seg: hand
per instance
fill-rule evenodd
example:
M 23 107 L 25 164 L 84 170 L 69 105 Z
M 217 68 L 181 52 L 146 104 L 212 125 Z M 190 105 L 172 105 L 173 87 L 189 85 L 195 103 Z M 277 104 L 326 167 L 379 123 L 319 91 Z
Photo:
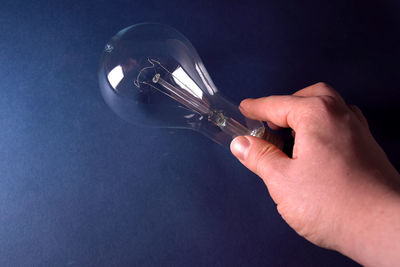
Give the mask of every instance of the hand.
M 293 130 L 295 137 L 292 159 L 275 146 L 264 140 L 250 136 L 235 138 L 231 145 L 232 152 L 244 165 L 263 179 L 282 217 L 296 232 L 317 245 L 337 250 L 364 265 L 383 266 L 400 265 L 400 177 L 370 133 L 367 121 L 358 108 L 354 106 L 348 106 L 336 91 L 324 83 L 319 83 L 301 90 L 290 96 L 273 96 L 256 99 L 245 99 L 240 106 L 241 112 L 249 118 L 266 121 L 272 128 L 289 127 Z

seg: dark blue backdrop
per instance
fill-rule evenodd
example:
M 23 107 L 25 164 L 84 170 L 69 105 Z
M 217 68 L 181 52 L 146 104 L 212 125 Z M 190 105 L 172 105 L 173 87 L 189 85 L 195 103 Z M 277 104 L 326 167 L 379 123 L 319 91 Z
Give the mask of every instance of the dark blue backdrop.
M 273 94 L 287 94 L 318 81 L 326 81 L 336 87 L 349 103 L 357 104 L 366 112 L 373 133 L 398 168 L 399 135 L 393 129 L 399 115 L 399 5 L 394 1 L 276 1 L 244 1 L 121 1 L 74 1 L 2 0 L 0 9 L 0 266 L 355 266 L 353 262 L 337 253 L 318 248 L 298 236 L 281 219 L 261 180 L 240 165 L 230 152 L 196 133 L 182 130 L 151 130 L 127 124 L 110 111 L 101 98 L 97 82 L 98 57 L 108 39 L 123 27 L 143 21 L 154 21 L 172 25 L 185 34 L 194 44 L 219 89 L 237 102 L 246 97 L 258 97 Z

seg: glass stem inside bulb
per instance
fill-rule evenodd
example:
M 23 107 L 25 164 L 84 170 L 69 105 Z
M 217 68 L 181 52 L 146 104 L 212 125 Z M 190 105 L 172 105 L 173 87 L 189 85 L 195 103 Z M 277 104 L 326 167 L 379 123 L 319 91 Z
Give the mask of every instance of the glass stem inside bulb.
M 164 88 L 166 89 L 169 94 L 168 95 L 172 98 L 185 106 L 190 109 L 200 114 L 206 114 L 209 112 L 210 108 L 208 104 L 200 102 L 197 98 L 187 91 L 185 89 L 174 86 L 166 81 L 160 77 L 159 76 L 155 82 L 155 79 L 153 78 L 153 82 L 158 83 Z M 160 74 L 156 74 L 154 77 L 155 77 Z
M 182 104 L 186 107 L 192 110 L 201 115 L 205 115 L 210 122 L 217 126 L 223 131 L 233 137 L 247 135 L 252 135 L 258 137 L 263 137 L 265 132 L 264 126 L 252 131 L 237 121 L 232 118 L 225 116 L 222 111 L 216 110 L 210 108 L 210 104 L 204 100 L 200 100 L 196 97 L 183 88 L 178 87 L 171 84 L 162 78 L 161 78 L 159 73 L 156 73 L 152 79 L 152 83 L 161 85 L 166 91 L 162 93 L 172 98 Z M 153 86 L 152 87 L 160 91 L 157 87 Z
M 247 135 L 252 133 L 249 129 L 230 117 L 226 117 L 221 111 L 215 110 L 213 110 L 209 112 L 208 116 L 208 120 L 216 125 L 222 130 L 228 134 L 234 137 L 241 135 Z

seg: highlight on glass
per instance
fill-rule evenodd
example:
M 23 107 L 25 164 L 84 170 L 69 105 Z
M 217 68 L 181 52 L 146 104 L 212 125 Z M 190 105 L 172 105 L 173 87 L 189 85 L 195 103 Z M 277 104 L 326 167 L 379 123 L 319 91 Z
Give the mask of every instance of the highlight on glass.
M 233 138 L 242 135 L 251 135 L 265 139 L 279 146 L 283 145 L 281 140 L 266 129 L 262 122 L 249 119 L 243 116 L 237 106 L 226 100 L 218 90 L 211 79 L 194 47 L 183 35 L 176 30 L 166 25 L 151 23 L 144 23 L 131 26 L 120 31 L 107 43 L 101 57 L 99 71 L 99 81 L 102 94 L 106 102 L 114 112 L 127 121 L 137 125 L 166 128 L 184 128 L 198 131 L 221 145 L 228 147 Z

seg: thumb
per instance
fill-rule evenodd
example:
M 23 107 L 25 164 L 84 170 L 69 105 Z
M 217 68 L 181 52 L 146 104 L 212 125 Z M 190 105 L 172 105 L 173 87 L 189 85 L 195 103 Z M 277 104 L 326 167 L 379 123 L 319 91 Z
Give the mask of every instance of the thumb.
M 290 158 L 285 154 L 276 146 L 262 139 L 251 136 L 240 136 L 235 138 L 232 142 L 230 146 L 231 151 L 240 161 L 244 165 L 253 172 L 259 176 L 264 179 L 268 177 L 273 176 L 277 172 L 279 172 L 284 169 L 286 164 L 288 164 Z

